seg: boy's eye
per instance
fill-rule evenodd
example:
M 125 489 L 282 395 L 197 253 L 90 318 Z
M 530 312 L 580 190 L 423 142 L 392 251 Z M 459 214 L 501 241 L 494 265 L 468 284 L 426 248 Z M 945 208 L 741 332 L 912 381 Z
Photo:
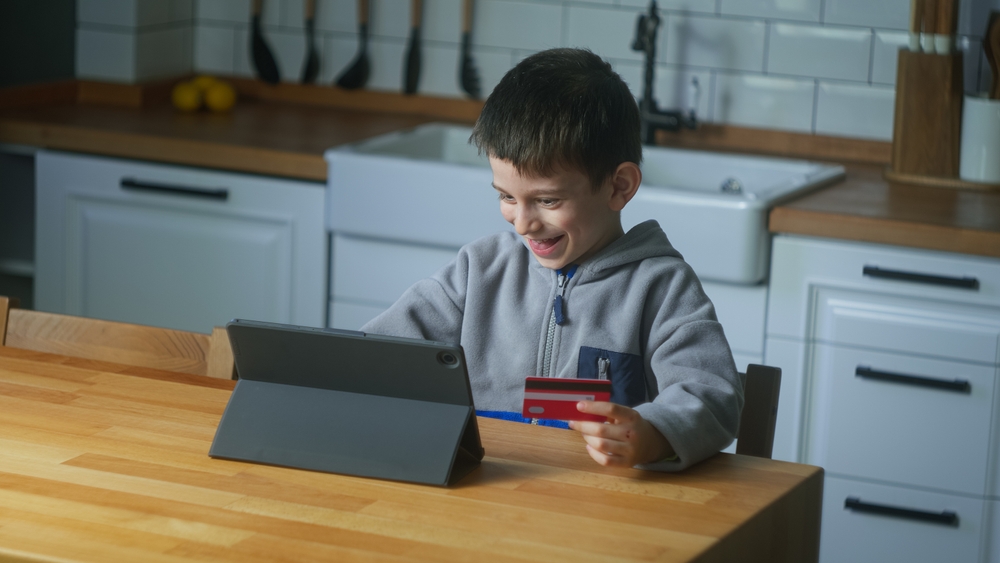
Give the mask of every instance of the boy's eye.
M 511 196 L 507 194 L 501 193 L 498 194 L 498 199 L 502 202 L 513 202 L 515 199 Z
M 540 204 L 547 207 L 552 206 L 556 204 L 558 200 L 547 198 L 542 198 L 538 200 Z

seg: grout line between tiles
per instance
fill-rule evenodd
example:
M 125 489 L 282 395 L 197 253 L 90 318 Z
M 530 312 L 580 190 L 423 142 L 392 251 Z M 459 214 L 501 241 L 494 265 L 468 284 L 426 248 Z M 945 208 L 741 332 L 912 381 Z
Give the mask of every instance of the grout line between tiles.
M 812 134 L 816 134 L 817 129 L 818 113 L 819 83 L 820 83 L 819 79 L 814 79 L 813 105 L 812 109 L 811 132 Z

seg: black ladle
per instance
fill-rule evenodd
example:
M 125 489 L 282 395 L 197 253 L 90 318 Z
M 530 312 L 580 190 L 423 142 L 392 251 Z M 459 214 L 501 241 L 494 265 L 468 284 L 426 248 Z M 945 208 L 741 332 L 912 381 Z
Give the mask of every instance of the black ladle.
M 276 85 L 280 80 L 280 74 L 274 57 L 263 37 L 261 22 L 261 16 L 263 4 L 263 0 L 254 0 L 253 4 L 252 21 L 251 42 L 252 58 L 255 70 L 259 78 L 265 82 Z
M 336 80 L 336 84 L 342 88 L 349 89 L 356 89 L 364 86 L 369 76 L 369 63 L 367 53 L 368 31 L 369 0 L 358 0 L 359 51 L 354 61 Z
M 315 14 L 316 0 L 306 0 L 305 5 L 305 22 L 306 44 L 307 56 L 303 67 L 301 81 L 304 84 L 310 84 L 314 83 L 319 71 L 319 62 L 317 50 L 315 44 Z

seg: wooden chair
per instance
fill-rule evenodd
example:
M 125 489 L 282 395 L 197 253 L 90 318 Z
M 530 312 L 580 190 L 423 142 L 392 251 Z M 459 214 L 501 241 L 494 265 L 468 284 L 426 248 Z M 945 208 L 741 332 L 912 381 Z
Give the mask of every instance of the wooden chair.
M 224 327 L 215 327 L 211 335 L 198 333 L 19 309 L 15 300 L 0 296 L 0 345 L 90 359 L 232 380 L 235 375 L 233 353 Z
M 742 412 L 735 453 L 771 459 L 772 453 L 780 388 L 781 368 L 749 364 L 745 374 L 741 374 L 744 380 L 745 405 Z

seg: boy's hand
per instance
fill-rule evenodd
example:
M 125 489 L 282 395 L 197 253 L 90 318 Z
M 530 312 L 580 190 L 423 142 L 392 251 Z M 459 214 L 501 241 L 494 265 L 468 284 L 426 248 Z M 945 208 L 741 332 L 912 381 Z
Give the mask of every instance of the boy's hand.
M 576 408 L 581 412 L 608 417 L 608 423 L 581 421 L 570 421 L 569 426 L 583 435 L 589 455 L 601 465 L 627 467 L 657 461 L 674 455 L 674 450 L 664 436 L 634 409 L 608 402 L 580 401 Z

